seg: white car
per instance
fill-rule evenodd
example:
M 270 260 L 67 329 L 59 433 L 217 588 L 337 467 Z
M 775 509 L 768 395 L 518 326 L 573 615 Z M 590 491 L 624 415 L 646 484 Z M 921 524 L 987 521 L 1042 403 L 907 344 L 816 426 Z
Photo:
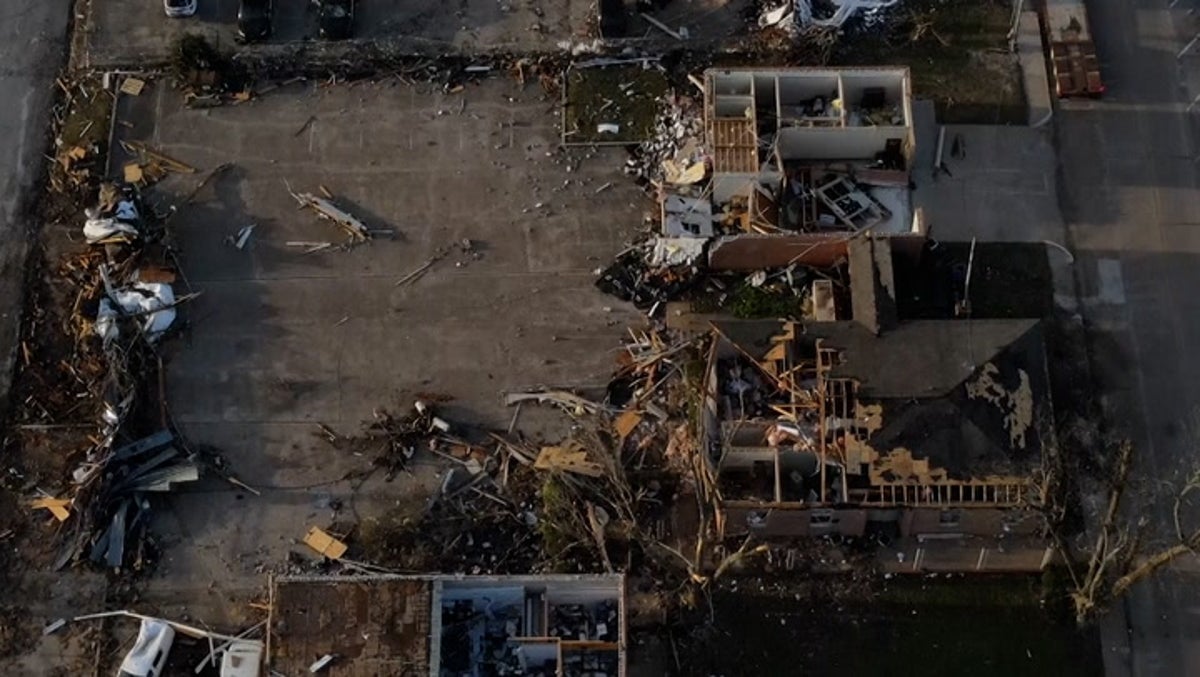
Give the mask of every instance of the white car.
M 197 0 L 163 0 L 165 14 L 169 17 L 177 18 L 182 17 L 188 17 L 194 15 L 197 10 Z
M 156 619 L 143 619 L 136 642 L 119 667 L 118 677 L 160 677 L 163 673 L 163 669 L 175 635 L 174 629 L 164 621 Z

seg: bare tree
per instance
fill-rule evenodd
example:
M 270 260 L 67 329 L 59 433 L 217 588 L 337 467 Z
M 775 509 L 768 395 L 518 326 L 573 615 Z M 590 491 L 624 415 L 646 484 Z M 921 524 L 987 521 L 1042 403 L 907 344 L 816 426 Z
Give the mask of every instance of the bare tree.
M 1195 552 L 1200 545 L 1200 524 L 1187 530 L 1182 514 L 1190 492 L 1200 490 L 1200 471 L 1192 472 L 1173 499 L 1174 535 L 1168 544 L 1143 552 L 1147 521 L 1144 516 L 1131 523 L 1127 515 L 1121 513 L 1121 505 L 1127 488 L 1134 455 L 1133 445 L 1127 440 L 1119 445 L 1109 487 L 1108 499 L 1102 521 L 1095 533 L 1095 540 L 1089 552 L 1082 554 L 1088 558 L 1084 572 L 1077 571 L 1082 557 L 1076 557 L 1058 529 L 1053 529 L 1056 545 L 1066 563 L 1074 587 L 1071 594 L 1077 621 L 1083 623 L 1094 620 L 1137 583 L 1150 577 L 1182 556 Z

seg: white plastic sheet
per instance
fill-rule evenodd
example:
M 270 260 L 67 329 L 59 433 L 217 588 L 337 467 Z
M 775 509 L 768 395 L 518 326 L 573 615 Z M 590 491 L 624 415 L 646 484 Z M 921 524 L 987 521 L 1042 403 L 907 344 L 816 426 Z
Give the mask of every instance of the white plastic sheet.
M 154 341 L 173 324 L 177 313 L 174 308 L 175 297 L 171 286 L 163 283 L 137 282 L 130 287 L 111 291 L 109 297 L 101 300 L 95 325 L 95 332 L 107 346 L 120 335 L 116 320 L 120 315 L 136 317 L 150 341 Z

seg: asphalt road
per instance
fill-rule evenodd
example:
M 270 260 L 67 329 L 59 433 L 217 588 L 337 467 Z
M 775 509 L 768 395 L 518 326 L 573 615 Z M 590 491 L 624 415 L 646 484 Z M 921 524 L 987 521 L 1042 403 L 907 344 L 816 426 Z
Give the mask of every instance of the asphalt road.
M 1196 0 L 1180 0 L 1170 9 L 1168 0 L 1088 1 L 1092 27 L 1108 92 L 1102 101 L 1064 104 L 1056 119 L 1060 159 L 1060 189 L 1063 211 L 1076 252 L 1083 314 L 1093 332 L 1093 361 L 1109 417 L 1134 440 L 1140 453 L 1134 471 L 1137 487 L 1128 507 L 1147 516 L 1160 534 L 1171 531 L 1170 501 L 1182 475 L 1200 467 L 1200 295 L 1200 201 L 1197 164 L 1198 112 L 1187 107 L 1200 92 L 1200 55 L 1176 56 L 1200 28 L 1187 10 Z M 1188 562 L 1135 588 L 1101 624 L 1108 675 L 1200 675 L 1200 587 L 1194 563 Z
M 7 0 L 0 4 L 0 407 L 6 402 L 19 323 L 19 311 L 26 247 L 25 231 L 28 225 L 25 215 L 29 201 L 29 190 L 41 169 L 49 107 L 53 96 L 53 81 L 66 56 L 66 30 L 71 4 L 69 0 Z

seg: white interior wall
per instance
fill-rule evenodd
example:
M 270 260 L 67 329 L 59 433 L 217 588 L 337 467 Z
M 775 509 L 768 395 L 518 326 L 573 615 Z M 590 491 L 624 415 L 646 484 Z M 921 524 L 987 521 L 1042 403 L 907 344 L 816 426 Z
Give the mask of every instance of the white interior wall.
M 729 447 L 722 460 L 721 470 L 736 469 L 749 469 L 759 462 L 767 462 L 773 465 L 777 450 L 765 446 L 761 447 Z
M 753 76 L 753 83 L 754 97 L 756 105 L 756 112 L 761 113 L 771 112 L 778 113 L 777 102 L 777 93 L 776 78 L 770 74 L 756 73 Z
M 884 149 L 887 140 L 891 138 L 906 139 L 909 132 L 903 127 L 851 127 L 835 129 L 813 128 L 788 128 L 780 130 L 777 142 L 783 160 L 859 160 L 873 158 L 874 154 Z
M 754 98 L 748 95 L 746 96 L 721 96 L 716 98 L 714 105 L 714 113 L 716 118 L 740 118 L 753 117 L 754 107 Z
M 523 656 L 526 662 L 526 666 L 531 665 L 540 666 L 546 662 L 550 662 L 557 665 L 558 657 L 558 642 L 540 642 L 518 641 L 520 654 Z
M 746 72 L 728 72 L 714 74 L 713 81 L 713 95 L 750 95 L 752 91 L 753 74 Z
M 473 600 L 477 608 L 488 608 L 497 609 L 514 606 L 519 607 L 524 612 L 525 587 L 498 587 L 491 587 L 443 588 L 441 599 L 443 604 L 461 600 Z
M 780 105 L 796 105 L 818 96 L 829 101 L 831 97 L 837 97 L 839 89 L 837 76 L 833 74 L 798 73 L 779 75 L 778 80 Z
M 905 79 L 899 74 L 876 72 L 855 72 L 846 73 L 842 77 L 842 83 L 846 106 L 850 108 L 859 106 L 864 92 L 867 88 L 880 87 L 884 88 L 887 104 L 903 104 L 905 100 Z M 910 121 L 907 116 L 907 106 L 902 106 L 906 113 L 904 124 L 909 125 Z
M 750 174 L 730 174 L 714 174 L 712 185 L 713 204 L 718 205 L 728 202 L 735 196 L 742 196 L 749 197 L 758 176 Z
M 769 422 L 755 421 L 726 421 L 723 425 L 723 436 L 731 446 L 740 447 L 755 447 L 764 445 L 766 432 L 774 423 Z
M 548 605 L 552 606 L 564 604 L 576 604 L 591 605 L 606 601 L 616 602 L 621 594 L 618 586 L 600 586 L 592 584 L 572 585 L 564 583 L 549 586 L 546 592 L 546 600 Z
M 799 470 L 803 475 L 810 476 L 819 470 L 819 466 L 820 462 L 819 457 L 816 453 L 808 451 L 788 450 L 781 450 L 779 456 L 781 472 L 789 472 L 792 470 Z

